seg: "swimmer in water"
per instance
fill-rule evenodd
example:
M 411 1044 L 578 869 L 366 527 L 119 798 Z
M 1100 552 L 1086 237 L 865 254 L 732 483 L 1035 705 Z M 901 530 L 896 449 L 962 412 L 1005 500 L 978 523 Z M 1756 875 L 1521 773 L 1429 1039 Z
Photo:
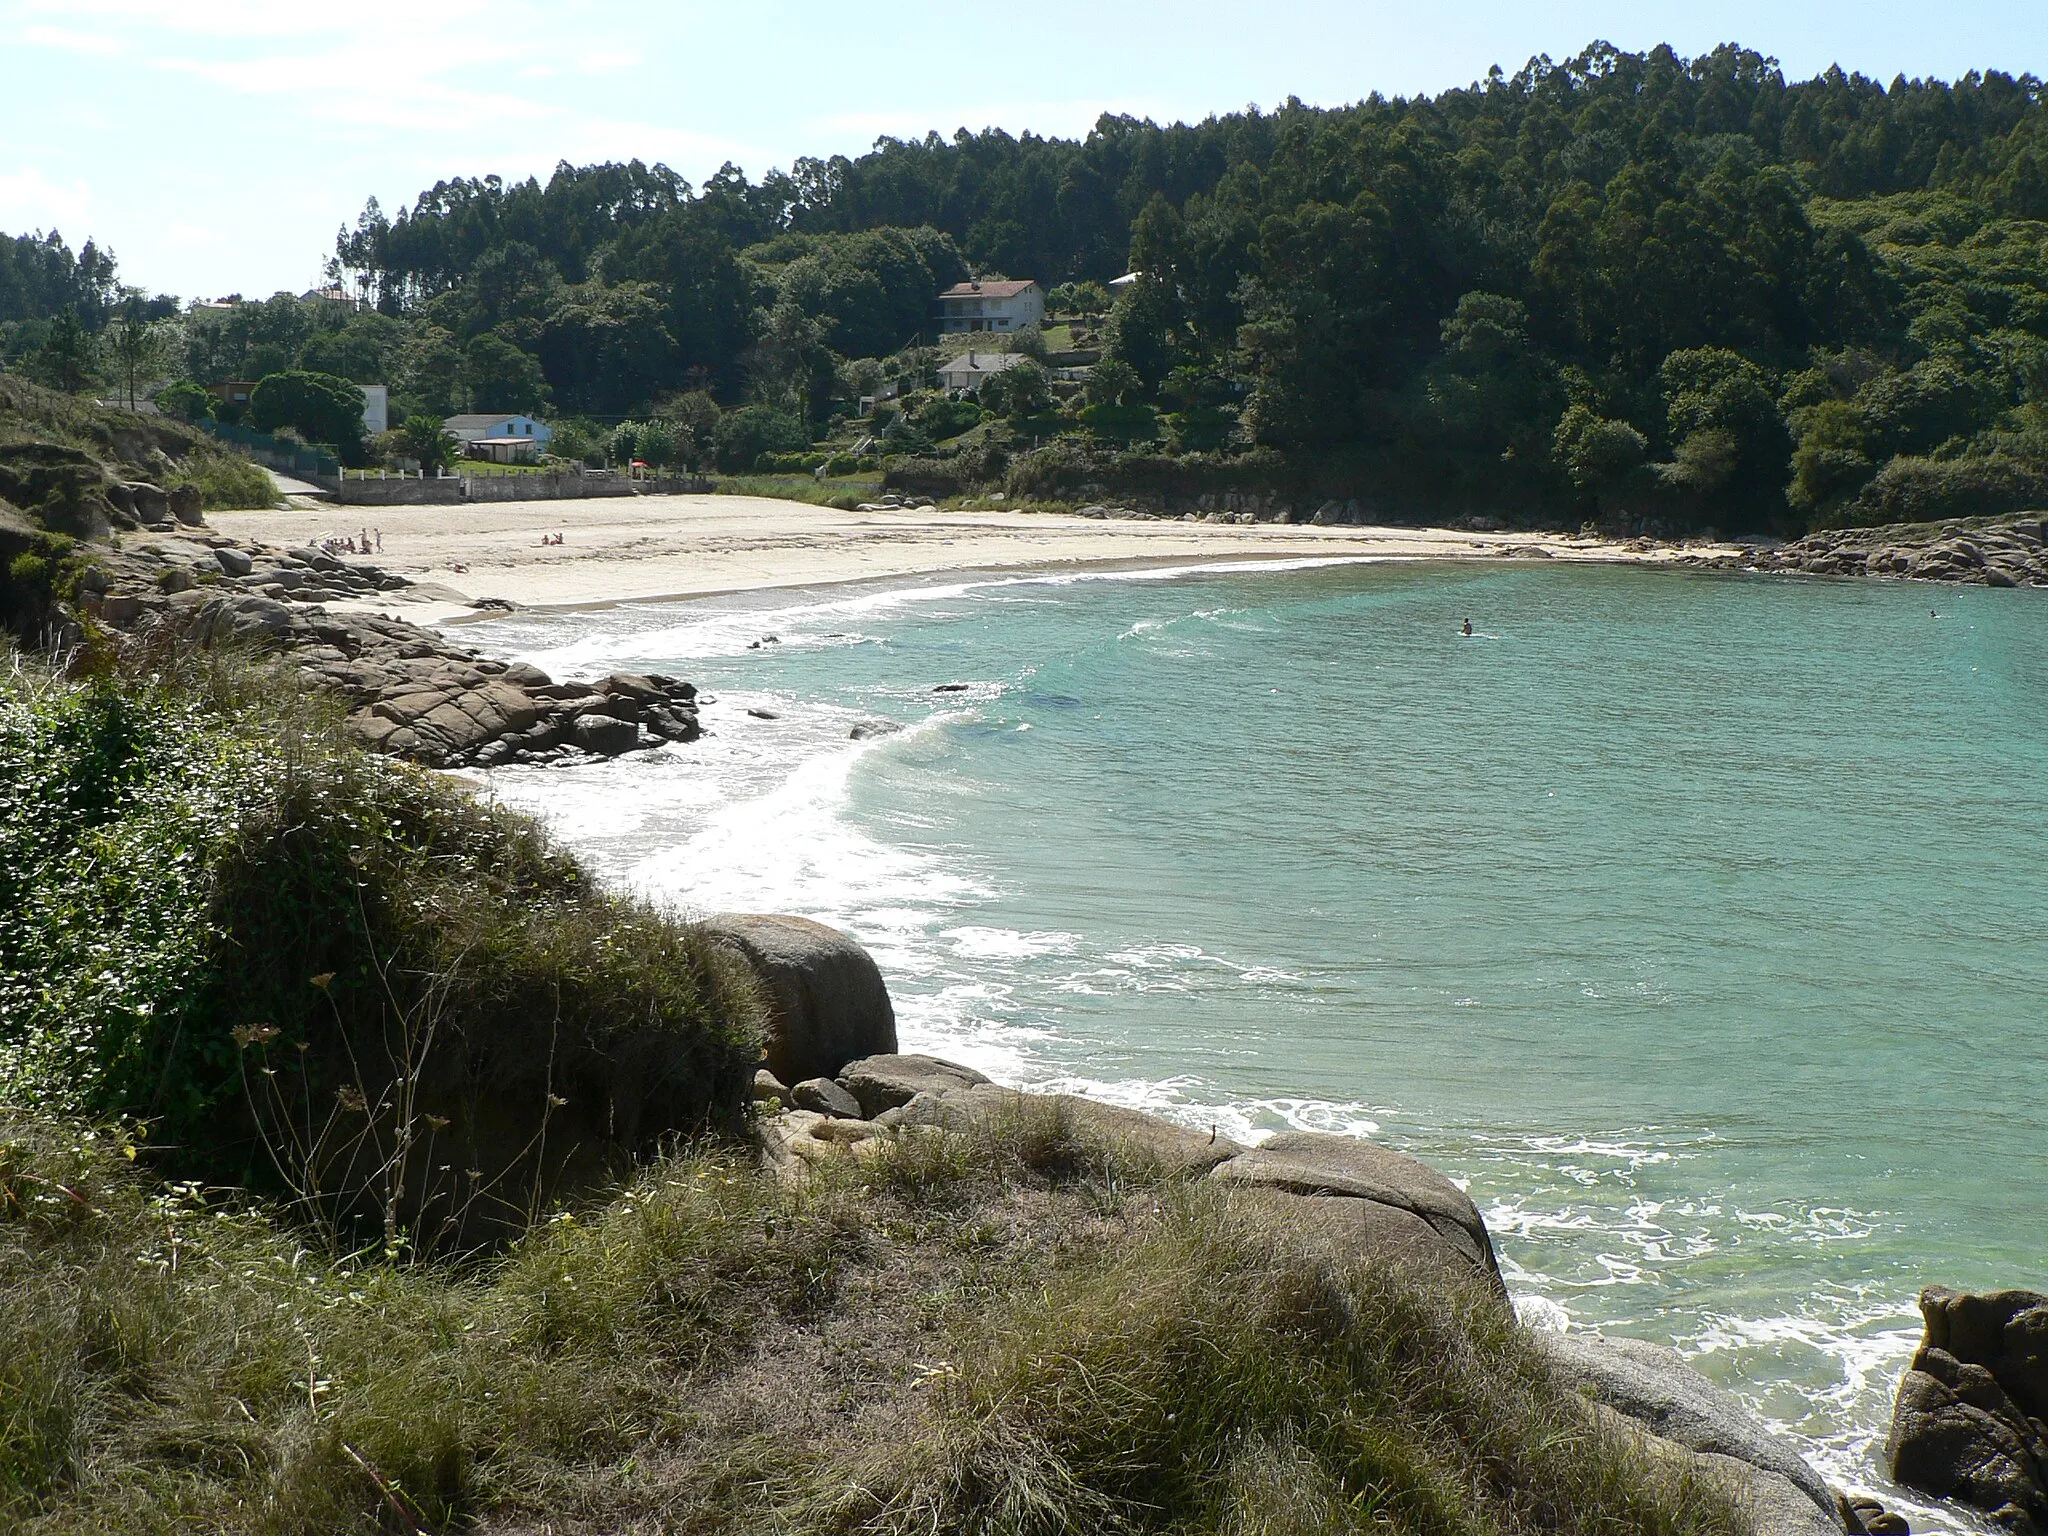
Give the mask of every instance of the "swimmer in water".
M 1471 637 L 1474 633 L 1471 620 L 1468 618 L 1464 620 L 1462 628 L 1462 635 L 1466 637 Z

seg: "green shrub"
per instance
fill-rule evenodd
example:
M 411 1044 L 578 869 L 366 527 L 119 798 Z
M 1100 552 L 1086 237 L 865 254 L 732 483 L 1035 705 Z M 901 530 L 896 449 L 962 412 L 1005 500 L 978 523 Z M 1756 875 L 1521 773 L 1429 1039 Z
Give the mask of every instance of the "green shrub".
M 1153 441 L 1159 437 L 1159 414 L 1151 405 L 1105 403 L 1086 405 L 1079 414 L 1081 423 L 1091 435 L 1104 441 L 1119 443 L 1137 443 Z
M 290 370 L 265 376 L 251 393 L 249 404 L 250 422 L 257 430 L 281 435 L 288 428 L 310 443 L 325 444 L 346 461 L 353 464 L 360 458 L 364 440 L 363 397 L 357 386 L 338 376 L 302 370 Z
M 190 486 L 198 487 L 204 511 L 267 509 L 278 505 L 277 489 L 268 472 L 248 459 L 221 446 L 204 444 L 193 449 L 167 478 L 166 490 Z
M 1999 515 L 2048 506 L 2048 468 L 2004 453 L 1943 460 L 1903 457 L 1889 461 L 1846 507 L 1816 516 L 1816 527 L 1871 526 Z
M 10 531 L 0 526 L 0 558 L 6 562 L 0 569 L 0 630 L 30 639 L 54 617 L 55 604 L 72 599 L 89 562 L 76 542 L 61 533 Z
M 0 1099 L 48 1113 L 145 1118 L 173 1167 L 302 1196 L 331 1220 L 380 1220 L 392 1241 L 402 1208 L 416 1221 L 510 1219 L 536 1189 L 605 1169 L 562 1159 L 590 1156 L 633 1125 L 609 1120 L 622 1096 L 659 1128 L 733 1124 L 756 1052 L 754 992 L 729 956 L 694 931 L 600 891 L 528 821 L 479 803 L 430 775 L 370 758 L 342 742 L 329 707 L 279 675 L 230 668 L 217 679 L 118 681 L 0 699 Z M 527 1092 L 563 1102 L 555 1149 L 491 1148 L 493 1116 L 516 1115 Z M 404 1155 L 430 1118 L 466 1159 L 433 1178 Z M 474 1210 L 467 1169 L 488 1166 L 510 1181 Z M 375 1189 L 349 1183 L 351 1157 L 386 1169 Z
M 827 455 L 814 452 L 797 452 L 793 453 L 764 453 L 756 462 L 754 468 L 760 473 L 811 473 L 829 460 Z
M 216 400 L 212 393 L 200 385 L 181 379 L 165 387 L 155 398 L 155 404 L 163 414 L 185 422 L 197 423 L 215 416 Z
M 718 468 L 729 471 L 742 471 L 752 468 L 765 453 L 793 453 L 805 451 L 809 440 L 802 422 L 794 415 L 766 406 L 756 405 L 743 407 L 724 416 L 716 425 L 713 434 L 715 460 Z

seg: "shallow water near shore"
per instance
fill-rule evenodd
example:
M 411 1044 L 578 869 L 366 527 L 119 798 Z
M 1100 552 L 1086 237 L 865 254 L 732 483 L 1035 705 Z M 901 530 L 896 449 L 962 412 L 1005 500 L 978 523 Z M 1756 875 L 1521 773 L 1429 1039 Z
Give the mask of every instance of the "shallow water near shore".
M 705 741 L 605 764 L 492 773 L 500 797 L 540 813 L 609 876 L 690 908 L 799 911 L 849 928 L 876 952 L 897 999 L 904 1045 L 974 1062 L 1006 1082 L 1080 1090 L 1249 1137 L 1292 1125 L 1370 1134 L 1457 1176 L 1485 1212 L 1524 1314 L 1672 1342 L 1794 1434 L 1839 1483 L 1890 1497 L 1878 1460 L 1896 1378 L 1917 1339 L 1920 1286 L 2048 1285 L 2048 1044 L 2048 593 L 1708 576 L 1617 567 L 1299 562 L 1292 565 L 956 581 L 517 618 L 464 628 L 465 641 L 575 677 L 648 669 L 691 677 L 711 693 Z M 1958 1525 L 1904 1500 L 1918 1528 Z M 850 741 L 861 722 L 901 729 Z

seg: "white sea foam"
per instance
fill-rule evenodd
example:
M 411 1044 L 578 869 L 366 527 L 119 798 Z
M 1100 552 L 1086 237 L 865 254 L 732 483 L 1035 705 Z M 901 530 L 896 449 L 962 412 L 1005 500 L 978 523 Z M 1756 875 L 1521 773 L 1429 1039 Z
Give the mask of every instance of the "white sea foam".
M 514 640 L 517 657 L 563 678 L 597 677 L 627 659 L 660 658 L 671 663 L 741 655 L 774 637 L 777 647 L 812 648 L 878 643 L 881 637 L 845 627 L 854 619 L 880 619 L 907 608 L 959 603 L 971 596 L 982 602 L 1044 602 L 1029 595 L 1028 588 L 1057 589 L 1096 582 L 1163 582 L 1199 577 L 1288 572 L 1377 563 L 1386 556 L 1328 556 L 1285 559 L 1178 563 L 1140 569 L 1099 569 L 865 588 L 788 601 L 779 594 L 756 603 L 713 606 L 662 604 L 627 605 L 582 619 L 584 628 L 572 641 L 521 645 L 519 636 L 551 633 L 548 620 L 505 621 L 495 629 Z M 1211 610 L 1195 617 L 1218 618 L 1228 610 Z M 662 622 L 678 612 L 687 616 Z

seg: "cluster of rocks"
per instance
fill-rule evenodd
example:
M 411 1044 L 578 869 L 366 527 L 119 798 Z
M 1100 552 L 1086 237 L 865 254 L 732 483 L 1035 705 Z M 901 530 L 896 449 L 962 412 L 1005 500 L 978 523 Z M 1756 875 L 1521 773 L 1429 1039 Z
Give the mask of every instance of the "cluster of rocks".
M 880 497 L 877 501 L 860 503 L 854 509 L 859 512 L 904 511 L 926 514 L 936 513 L 938 507 L 927 497 L 905 497 L 891 492 Z
M 479 657 L 473 653 L 410 655 L 417 647 L 387 630 L 413 628 L 375 621 L 353 629 L 353 652 L 328 642 L 301 653 L 301 665 L 356 705 L 347 721 L 354 736 L 370 749 L 437 767 L 492 766 L 518 762 L 547 762 L 589 756 L 613 757 L 674 742 L 690 742 L 702 735 L 694 685 L 665 675 L 615 673 L 593 684 L 556 683 L 537 667 Z
M 242 545 L 219 535 L 186 535 L 171 543 L 141 543 L 109 563 L 116 574 L 141 579 L 130 583 L 168 596 L 197 589 L 255 593 L 279 602 L 307 604 L 363 600 L 412 588 L 407 578 L 366 563 L 349 563 L 312 546 L 279 550 L 263 545 Z M 118 624 L 133 616 L 140 593 L 128 592 L 105 598 L 103 616 Z
M 2038 516 L 1971 524 L 1915 525 L 1821 531 L 1773 548 L 1744 549 L 1741 553 L 1694 558 L 1689 562 L 1717 568 L 1794 572 L 1828 576 L 1905 578 L 2010 588 L 2048 585 L 2048 520 Z
M 346 701 L 349 731 L 367 748 L 438 768 L 605 757 L 697 739 L 702 733 L 694 685 L 669 676 L 618 673 L 594 683 L 556 682 L 535 666 L 490 659 L 402 619 L 363 612 L 330 612 L 324 603 L 362 600 L 408 588 L 407 580 L 363 562 L 346 562 L 315 548 L 280 550 L 208 536 L 120 549 L 105 559 L 86 584 L 84 608 L 113 631 L 142 636 L 162 630 L 206 645 L 238 644 L 289 656 L 307 679 Z
M 197 486 L 186 485 L 167 490 L 147 481 L 109 481 L 101 492 L 118 511 L 125 514 L 141 527 L 159 531 L 169 531 L 179 526 L 200 526 L 204 524 L 202 494 Z
M 1900 1387 L 1886 1450 L 1897 1482 L 1977 1508 L 2015 1536 L 2035 1536 L 2048 1529 L 2048 1295 L 2021 1290 L 1972 1295 L 1934 1286 L 1921 1294 L 1924 1338 Z

